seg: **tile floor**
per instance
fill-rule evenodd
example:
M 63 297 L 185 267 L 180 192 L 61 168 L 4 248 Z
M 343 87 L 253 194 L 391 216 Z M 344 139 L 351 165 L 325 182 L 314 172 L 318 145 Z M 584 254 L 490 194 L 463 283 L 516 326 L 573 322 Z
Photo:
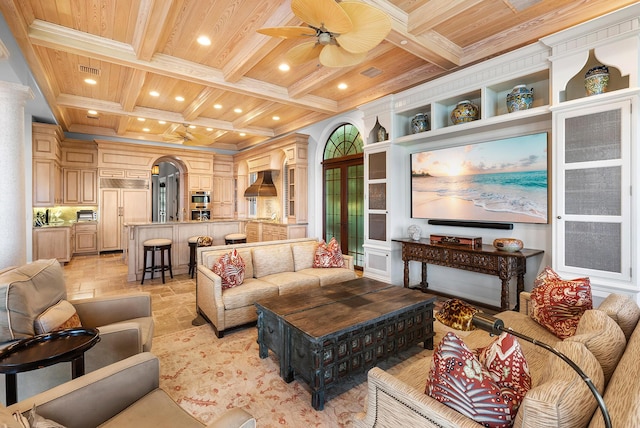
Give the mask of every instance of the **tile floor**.
M 155 323 L 155 330 L 154 335 L 158 336 L 192 327 L 192 320 L 196 319 L 195 300 L 195 278 L 191 279 L 188 274 L 175 275 L 172 280 L 166 272 L 165 285 L 160 278 L 146 279 L 144 285 L 140 285 L 140 281 L 132 282 L 127 282 L 127 267 L 122 260 L 122 253 L 81 256 L 74 256 L 71 261 L 63 266 L 67 289 L 68 299 L 129 293 L 141 291 L 151 292 L 152 298 L 152 310 Z

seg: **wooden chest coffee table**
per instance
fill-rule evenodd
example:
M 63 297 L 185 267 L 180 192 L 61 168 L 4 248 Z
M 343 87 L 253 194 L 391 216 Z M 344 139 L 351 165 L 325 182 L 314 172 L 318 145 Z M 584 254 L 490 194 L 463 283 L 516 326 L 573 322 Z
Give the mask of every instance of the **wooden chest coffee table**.
M 280 375 L 286 382 L 291 382 L 296 374 L 302 377 L 309 385 L 312 391 L 312 407 L 318 411 L 324 408 L 326 390 L 348 375 L 368 370 L 387 358 L 422 341 L 426 349 L 433 349 L 433 310 L 435 296 L 365 278 L 361 278 L 338 284 L 262 300 L 256 303 L 258 315 L 257 327 L 260 358 L 267 358 L 269 349 L 280 359 Z

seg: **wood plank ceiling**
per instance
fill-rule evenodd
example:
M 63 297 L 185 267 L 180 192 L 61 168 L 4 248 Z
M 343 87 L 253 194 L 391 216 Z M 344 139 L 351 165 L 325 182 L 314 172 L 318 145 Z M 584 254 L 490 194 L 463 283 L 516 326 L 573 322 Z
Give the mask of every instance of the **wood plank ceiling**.
M 0 0 L 0 8 L 59 124 L 64 131 L 139 140 L 185 143 L 177 134 L 185 131 L 184 124 L 196 126 L 191 132 L 205 137 L 200 146 L 240 152 L 268 139 L 288 133 L 392 93 L 396 93 L 475 62 L 535 42 L 539 38 L 636 2 L 607 0 L 362 0 L 386 12 L 392 19 L 392 29 L 385 41 L 369 52 L 364 63 L 344 68 L 329 68 L 312 61 L 283 72 L 278 69 L 286 52 L 300 41 L 276 39 L 255 32 L 262 27 L 303 24 L 292 14 L 289 0 Z M 201 46 L 196 40 L 201 35 L 209 36 L 211 46 Z M 87 77 L 97 81 L 94 85 L 84 83 Z M 338 89 L 338 83 L 347 83 L 347 89 Z

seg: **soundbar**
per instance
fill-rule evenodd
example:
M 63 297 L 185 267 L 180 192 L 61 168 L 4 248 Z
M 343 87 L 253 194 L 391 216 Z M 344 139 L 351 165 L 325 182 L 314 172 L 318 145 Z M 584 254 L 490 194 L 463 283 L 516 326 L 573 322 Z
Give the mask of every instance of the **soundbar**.
M 514 225 L 511 223 L 488 222 L 470 221 L 443 220 L 438 220 L 430 219 L 427 223 L 431 225 L 452 226 L 466 227 L 485 228 L 493 229 L 512 230 Z

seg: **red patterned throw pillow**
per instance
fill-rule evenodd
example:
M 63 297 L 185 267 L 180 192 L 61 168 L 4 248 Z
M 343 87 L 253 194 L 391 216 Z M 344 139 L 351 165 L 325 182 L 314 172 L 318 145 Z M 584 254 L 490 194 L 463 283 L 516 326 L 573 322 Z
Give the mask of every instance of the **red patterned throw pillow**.
M 550 267 L 546 267 L 537 277 L 534 283 L 534 288 L 531 293 L 531 303 L 532 307 L 531 318 L 550 331 L 561 340 L 574 335 L 582 314 L 593 307 L 590 281 L 588 277 L 564 280 L 554 271 Z
M 512 388 L 516 373 L 529 374 L 523 355 L 511 346 L 513 358 L 497 359 L 494 357 L 499 354 L 503 343 L 496 346 L 495 352 L 486 352 L 494 356 L 486 359 L 490 362 L 491 369 L 486 368 L 475 355 L 456 334 L 448 332 L 433 352 L 433 358 L 425 393 L 460 413 L 487 427 L 502 428 L 512 426 L 519 406 L 530 383 L 524 383 L 524 388 Z M 509 346 L 506 341 L 503 346 Z
M 233 251 L 222 256 L 221 256 L 211 269 L 216 274 L 221 277 L 222 287 L 224 289 L 231 288 L 242 284 L 244 280 L 245 270 L 245 262 L 235 248 Z
M 528 365 L 519 343 L 516 337 L 506 333 L 501 333 L 491 345 L 477 350 L 480 363 L 488 370 L 494 380 L 500 387 L 513 389 L 522 398 L 531 387 L 531 378 Z
M 313 264 L 313 268 L 332 268 L 336 267 L 339 268 L 344 267 L 344 261 L 341 249 L 339 243 L 333 236 L 327 245 L 323 239 L 319 244 L 316 250 Z

